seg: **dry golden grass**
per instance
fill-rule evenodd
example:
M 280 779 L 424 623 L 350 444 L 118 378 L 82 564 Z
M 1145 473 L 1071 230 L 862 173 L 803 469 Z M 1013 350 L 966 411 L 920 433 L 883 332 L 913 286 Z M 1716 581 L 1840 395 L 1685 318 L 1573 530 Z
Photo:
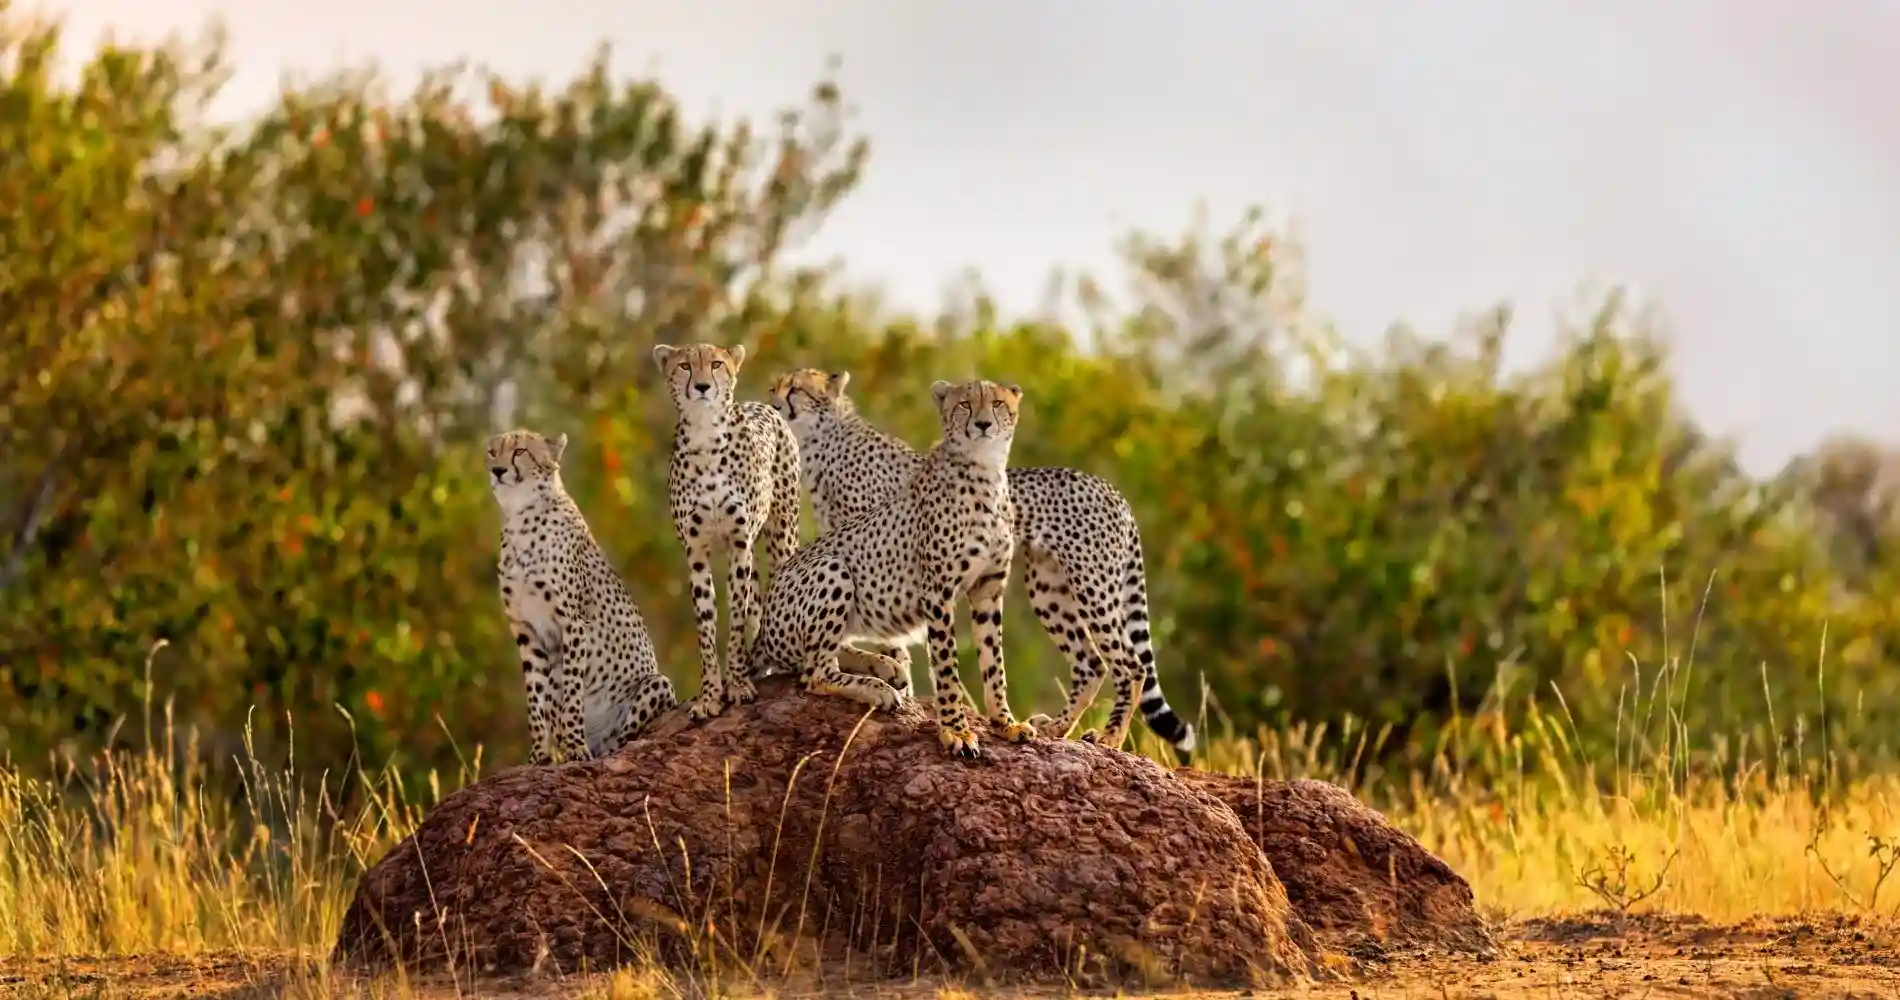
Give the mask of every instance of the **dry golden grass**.
M 1374 735 L 1320 728 L 1212 739 L 1199 766 L 1235 773 L 1330 778 L 1350 785 L 1466 875 L 1488 914 L 1516 918 L 1604 906 L 1697 913 L 1717 920 L 1823 911 L 1890 915 L 1900 901 L 1900 887 L 1882 884 L 1897 857 L 1888 842 L 1900 783 L 1882 775 L 1843 780 L 1826 761 L 1769 761 L 1759 766 L 1698 764 L 1687 735 L 1664 719 L 1653 734 L 1632 732 L 1618 766 L 1601 775 L 1571 758 L 1565 718 L 1532 711 L 1520 729 L 1507 732 L 1496 719 L 1458 723 L 1403 784 L 1356 765 L 1378 741 Z M 410 788 L 392 773 L 315 773 L 245 760 L 240 798 L 223 795 L 230 775 L 212 773 L 161 717 L 143 748 L 62 764 L 51 778 L 12 765 L 0 767 L 0 916 L 0 970 L 24 962 L 42 970 L 113 956 L 161 956 L 175 962 L 246 960 L 274 970 L 272 995 L 327 996 L 359 989 L 330 981 L 323 963 L 358 874 L 410 830 L 441 795 L 478 776 L 480 754 L 458 774 Z M 656 969 L 634 969 L 576 984 L 571 995 L 627 998 L 707 994 L 707 983 L 683 983 Z M 114 996 L 112 990 L 79 990 L 55 976 L 50 985 L 16 982 L 14 996 Z M 398 979 L 353 995 L 423 996 Z M 1144 733 L 1139 748 L 1164 760 L 1160 743 Z M 338 808 L 347 791 L 358 806 Z

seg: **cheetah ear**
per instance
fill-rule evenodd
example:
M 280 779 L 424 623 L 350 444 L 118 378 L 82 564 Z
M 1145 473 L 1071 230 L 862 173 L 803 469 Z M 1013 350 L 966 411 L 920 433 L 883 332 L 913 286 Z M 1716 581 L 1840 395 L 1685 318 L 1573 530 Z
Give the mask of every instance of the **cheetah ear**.
M 746 350 L 743 345 L 735 345 L 726 350 L 731 358 L 734 370 L 736 371 L 743 365 L 746 354 Z
M 568 436 L 563 432 L 549 443 L 549 453 L 552 461 L 558 465 L 568 442 Z
M 674 345 L 660 344 L 654 347 L 653 356 L 658 368 L 663 372 L 668 370 L 671 360 L 678 350 Z
M 1016 401 L 1020 404 L 1023 394 L 1020 385 L 1013 383 L 1000 384 L 1001 389 L 1013 396 Z
M 941 408 L 946 397 L 954 387 L 953 383 L 943 380 L 935 380 L 932 385 L 933 397 L 937 406 Z
M 828 396 L 835 400 L 843 397 L 850 375 L 848 371 L 829 372 L 828 383 Z

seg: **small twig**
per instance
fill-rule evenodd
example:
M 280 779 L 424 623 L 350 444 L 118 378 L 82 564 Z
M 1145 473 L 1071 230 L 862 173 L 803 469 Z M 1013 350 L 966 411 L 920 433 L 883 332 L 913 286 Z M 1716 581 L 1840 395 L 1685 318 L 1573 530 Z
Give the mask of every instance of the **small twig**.
M 1679 848 L 1671 851 L 1650 883 L 1645 887 L 1633 879 L 1634 854 L 1621 844 L 1605 851 L 1605 864 L 1595 864 L 1577 874 L 1576 884 L 1592 893 L 1617 912 L 1619 924 L 1624 921 L 1632 907 L 1657 893 L 1665 885 L 1668 872 L 1679 856 Z
M 1900 839 L 1892 839 L 1868 833 L 1868 857 L 1874 859 L 1876 866 L 1876 876 L 1867 898 L 1863 901 L 1848 888 L 1843 877 L 1832 870 L 1818 848 L 1819 827 L 1803 851 L 1814 860 L 1842 897 L 1859 909 L 1869 913 L 1877 912 L 1879 896 L 1884 884 L 1900 865 Z

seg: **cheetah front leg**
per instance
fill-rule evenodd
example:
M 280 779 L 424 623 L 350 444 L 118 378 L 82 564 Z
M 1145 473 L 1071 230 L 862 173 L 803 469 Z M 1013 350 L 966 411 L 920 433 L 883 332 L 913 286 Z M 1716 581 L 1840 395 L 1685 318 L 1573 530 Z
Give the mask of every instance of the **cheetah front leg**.
M 586 729 L 586 680 L 592 670 L 596 670 L 600 653 L 597 633 L 588 622 L 572 621 L 565 625 L 561 659 L 553 666 L 552 679 L 555 699 L 554 712 L 555 729 L 554 741 L 565 761 L 582 761 L 590 758 Z
M 930 607 L 927 635 L 940 744 L 954 756 L 973 760 L 980 755 L 980 747 L 975 733 L 970 725 L 962 686 L 958 675 L 954 620 L 955 590 L 947 590 Z
M 758 633 L 762 614 L 753 543 L 745 537 L 742 523 L 740 537 L 735 539 L 729 557 L 729 605 L 726 662 L 729 668 L 724 671 L 724 697 L 721 709 L 727 705 L 744 704 L 756 699 L 756 689 L 744 667 L 744 660 L 750 638 Z
M 552 764 L 552 745 L 550 715 L 550 678 L 547 652 L 534 632 L 525 622 L 511 618 L 511 625 L 523 673 L 525 699 L 527 704 L 530 729 L 530 746 L 529 763 L 535 767 Z
M 702 685 L 698 694 L 688 707 L 687 714 L 690 721 L 698 723 L 718 715 L 725 706 L 724 674 L 719 660 L 717 638 L 717 610 L 710 546 L 702 538 L 688 537 L 688 551 L 691 589 L 696 622 L 698 650 L 702 666 Z
M 1008 703 L 1004 653 L 1002 641 L 1003 601 L 1008 572 L 1006 568 L 986 575 L 979 579 L 969 592 L 974 640 L 978 643 L 979 664 L 984 686 L 985 707 L 990 728 L 1009 743 L 1027 742 L 1035 733 L 1029 725 L 1015 721 Z

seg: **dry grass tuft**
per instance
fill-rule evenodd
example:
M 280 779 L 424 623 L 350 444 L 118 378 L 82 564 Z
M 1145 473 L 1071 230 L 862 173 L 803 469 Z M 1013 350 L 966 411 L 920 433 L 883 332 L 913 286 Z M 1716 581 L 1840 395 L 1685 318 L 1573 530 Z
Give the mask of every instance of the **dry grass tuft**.
M 1203 768 L 1277 778 L 1319 777 L 1350 785 L 1466 875 L 1485 909 L 1496 916 L 1525 917 L 1590 908 L 1695 912 L 1716 920 L 1823 911 L 1889 916 L 1900 906 L 1900 891 L 1886 879 L 1900 861 L 1895 812 L 1900 780 L 1886 776 L 1844 777 L 1833 761 L 1737 761 L 1704 751 L 1664 713 L 1652 733 L 1633 727 L 1607 774 L 1579 763 L 1565 718 L 1533 709 L 1518 730 L 1460 720 L 1412 758 L 1426 762 L 1400 782 L 1365 764 L 1380 741 L 1376 734 L 1314 727 L 1210 740 L 1199 761 Z M 28 969 L 13 997 L 115 996 L 88 963 L 125 955 L 217 974 L 275 997 L 467 996 L 456 984 L 335 981 L 323 964 L 359 873 L 407 833 L 446 791 L 478 777 L 479 763 L 413 789 L 397 775 L 354 766 L 313 774 L 247 757 L 226 774 L 202 762 L 191 735 L 173 733 L 168 711 L 140 748 L 47 768 L 0 767 L 0 914 L 0 970 Z M 729 987 L 716 975 L 682 978 L 655 968 L 633 968 L 573 984 L 564 995 L 624 999 L 722 995 Z M 1164 762 L 1168 748 L 1143 733 L 1137 748 Z

